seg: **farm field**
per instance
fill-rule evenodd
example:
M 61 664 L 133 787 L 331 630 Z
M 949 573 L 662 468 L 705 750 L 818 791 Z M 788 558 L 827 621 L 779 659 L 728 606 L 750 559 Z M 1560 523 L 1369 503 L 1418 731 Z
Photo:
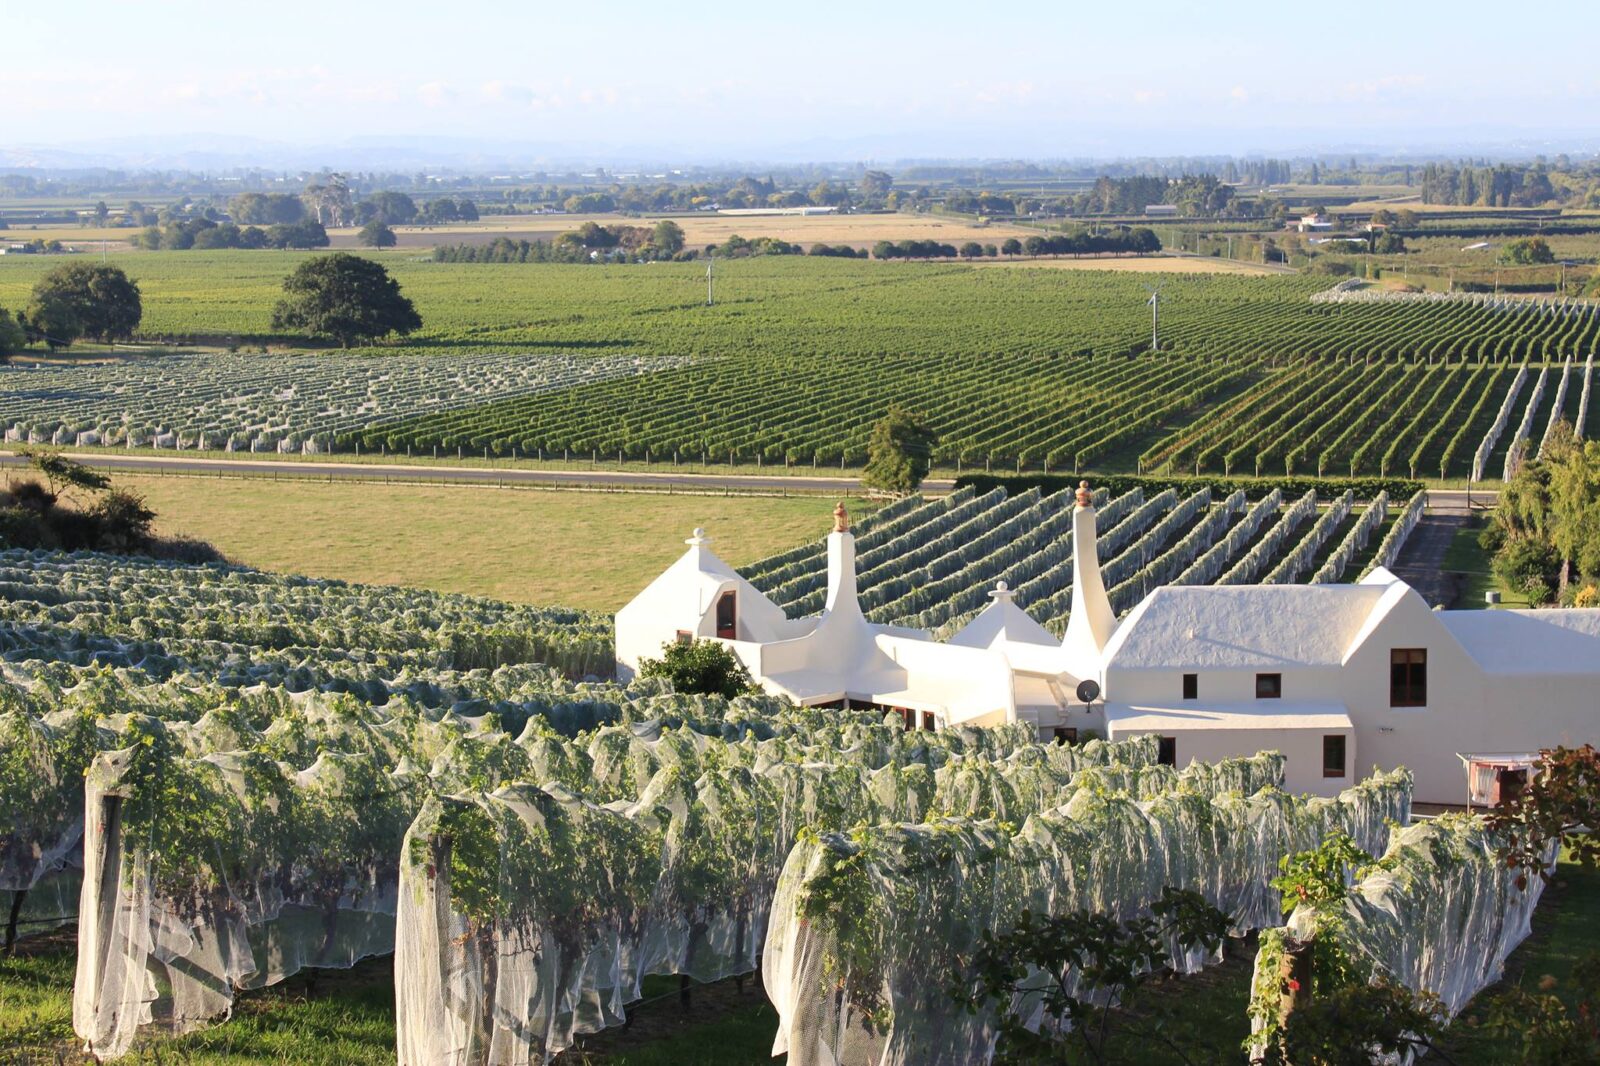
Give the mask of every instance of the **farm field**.
M 596 611 L 615 611 L 684 551 L 682 542 L 697 525 L 707 528 L 724 560 L 739 566 L 814 538 L 827 528 L 832 502 L 814 498 L 682 495 L 328 483 L 305 480 L 116 476 L 116 483 L 146 496 L 163 534 L 204 539 L 236 562 L 273 571 L 380 584 L 396 584 L 529 603 L 557 603 Z M 846 498 L 853 514 L 868 514 L 875 505 L 865 500 Z
M 1508 368 L 1559 369 L 1568 357 L 1585 361 L 1600 328 L 1593 306 L 1532 301 L 1366 299 L 1338 302 L 1310 300 L 1327 282 L 1314 278 L 1162 274 L 1161 353 L 1148 353 L 1149 314 L 1143 278 L 1114 272 L 769 258 L 729 262 L 719 274 L 719 304 L 704 306 L 703 272 L 692 264 L 576 267 L 527 264 L 434 264 L 384 255 L 429 325 L 403 344 L 325 358 L 386 357 L 331 370 L 338 391 L 307 374 L 302 396 L 262 395 L 250 380 L 298 376 L 287 354 L 159 357 L 180 370 L 143 376 L 134 366 L 0 370 L 0 421 L 13 440 L 124 445 L 133 441 L 272 451 L 352 450 L 522 457 L 815 466 L 860 465 L 870 427 L 893 402 L 919 410 L 942 438 L 934 459 L 941 469 L 1380 473 L 1465 478 L 1506 390 Z M 265 326 L 279 277 L 299 257 L 272 253 L 166 253 L 131 262 L 146 292 L 146 335 L 277 345 Z M 0 306 L 21 303 L 40 263 L 0 261 Z M 1380 446 L 1329 432 L 1358 412 L 1398 435 Z M 1584 391 L 1576 373 L 1563 400 L 1576 418 Z M 431 380 L 467 382 L 447 395 L 405 382 Z M 1267 436 L 1266 415 L 1299 413 Z M 1404 413 L 1359 405 L 1406 398 Z M 510 382 L 505 371 L 518 365 L 539 384 Z

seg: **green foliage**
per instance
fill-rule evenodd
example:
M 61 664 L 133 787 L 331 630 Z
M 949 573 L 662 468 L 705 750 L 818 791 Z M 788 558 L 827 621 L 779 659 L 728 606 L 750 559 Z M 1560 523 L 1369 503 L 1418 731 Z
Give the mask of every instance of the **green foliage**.
M 1168 887 L 1150 907 L 1150 914 L 1121 921 L 1087 910 L 1056 916 L 1040 916 L 1024 910 L 1015 926 L 1001 933 L 984 929 L 970 968 L 976 979 L 973 991 L 959 985 L 950 992 L 957 1003 L 971 1012 L 994 1004 L 1000 1007 L 998 1063 L 1109 1062 L 1105 1054 L 1112 1003 L 1117 1003 L 1141 1038 L 1161 1043 L 1182 1055 L 1163 1027 L 1163 1019 L 1140 1012 L 1139 989 L 1171 964 L 1169 949 L 1216 951 L 1228 934 L 1230 919 L 1197 892 Z M 1035 1029 L 1012 1006 L 1022 994 L 1042 1011 L 1048 1023 Z
M 724 645 L 715 640 L 696 640 L 686 643 L 674 641 L 664 644 L 660 658 L 641 660 L 639 674 L 646 678 L 663 678 L 669 680 L 676 692 L 692 694 L 719 695 L 728 698 L 754 691 L 750 675 L 736 655 Z
M 53 348 L 69 345 L 81 337 L 110 342 L 129 339 L 140 324 L 142 313 L 140 289 L 119 267 L 81 262 L 55 267 L 34 285 L 26 314 L 29 328 Z
M 363 226 L 357 235 L 358 241 L 366 247 L 379 248 L 393 247 L 397 242 L 397 237 L 393 230 L 382 220 L 375 219 Z
M 1316 849 L 1282 857 L 1280 861 L 1281 875 L 1270 882 L 1271 886 L 1282 894 L 1283 913 L 1287 915 L 1302 904 L 1323 909 L 1342 900 L 1347 896 L 1350 876 L 1357 868 L 1373 863 L 1372 856 L 1361 850 L 1346 833 L 1335 832 L 1328 835 Z
M 111 483 L 110 477 L 80 462 L 69 458 L 57 451 L 22 446 L 16 450 L 16 455 L 27 460 L 32 468 L 45 477 L 49 485 L 52 496 L 58 497 L 74 490 L 97 492 L 107 489 Z
M 1534 265 L 1553 264 L 1556 258 L 1546 239 L 1542 237 L 1526 237 L 1508 243 L 1503 249 L 1500 256 L 1501 262 L 1514 265 Z
M 27 342 L 27 337 L 22 323 L 8 311 L 4 307 L 0 307 L 0 363 L 7 361 L 9 357 L 18 353 Z
M 399 286 L 380 263 L 345 253 L 336 253 L 304 261 L 282 284 L 286 295 L 275 308 L 272 317 L 273 328 L 302 330 L 314 336 L 331 337 L 345 347 L 358 340 L 372 341 L 396 333 L 406 335 L 421 327 L 422 321 L 411 301 L 402 295 Z
M 1520 870 L 1519 887 L 1525 885 L 1529 876 L 1551 877 L 1550 861 L 1558 846 L 1566 846 L 1575 860 L 1592 867 L 1600 863 L 1600 839 L 1585 827 L 1600 825 L 1600 752 L 1587 743 L 1581 748 L 1558 747 L 1541 751 L 1540 760 L 1523 790 L 1487 813 L 1489 828 L 1507 834 L 1506 864 Z
M 895 404 L 874 428 L 869 442 L 867 463 L 861 479 L 867 487 L 899 494 L 915 492 L 928 472 L 932 450 L 937 442 L 937 436 L 920 417 Z
M 1449 1019 L 1438 999 L 1426 993 L 1417 993 L 1382 976 L 1366 980 L 1363 974 L 1318 994 L 1291 1014 L 1278 1042 L 1270 1044 L 1262 1061 L 1267 1066 L 1381 1066 L 1402 1057 L 1433 1050 Z
M 1556 986 L 1553 978 L 1541 981 L 1541 994 L 1531 993 L 1518 985 L 1488 996 L 1482 1024 L 1490 1032 L 1513 1041 L 1519 1046 L 1519 1066 L 1567 1066 L 1571 1064 L 1600 1062 L 1600 953 L 1590 951 L 1574 965 L 1572 976 L 1575 1003 L 1571 1007 L 1558 996 L 1544 990 Z

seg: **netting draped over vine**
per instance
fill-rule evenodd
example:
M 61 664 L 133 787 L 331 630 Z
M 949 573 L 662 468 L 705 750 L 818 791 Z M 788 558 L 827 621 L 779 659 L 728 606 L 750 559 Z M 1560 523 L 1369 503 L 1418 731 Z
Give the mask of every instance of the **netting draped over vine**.
M 731 739 L 641 725 L 600 729 L 586 739 L 592 800 L 566 800 L 565 833 L 551 834 L 548 796 L 567 794 L 561 785 L 514 785 L 495 793 L 460 795 L 429 803 L 412 826 L 403 852 L 397 933 L 396 975 L 400 1063 L 463 1066 L 541 1062 L 568 1046 L 576 1034 L 619 1023 L 648 973 L 685 974 L 703 982 L 755 970 L 766 944 L 771 899 L 786 858 L 801 837 L 949 809 L 1003 810 L 1020 819 L 1059 800 L 1078 774 L 1107 773 L 1175 784 L 1180 775 L 1156 763 L 1152 738 L 1071 747 L 1036 744 L 1027 729 L 955 730 L 930 735 L 847 715 L 818 722 L 815 711 L 796 709 L 775 715 L 776 736 Z M 606 860 L 614 878 L 583 907 L 543 886 L 618 844 L 626 840 L 625 858 Z M 1273 754 L 1223 769 L 1184 771 L 1258 778 L 1281 778 L 1281 759 Z M 590 843 L 597 826 L 611 834 L 612 844 Z M 553 760 L 564 766 L 581 757 L 564 753 Z M 546 765 L 558 745 L 545 739 Z
M 1295 909 L 1286 927 L 1263 932 L 1252 985 L 1252 1031 L 1259 1032 L 1276 1015 L 1282 991 L 1281 965 L 1286 937 L 1302 941 L 1317 935 L 1333 935 L 1347 952 L 1372 963 L 1376 971 L 1411 989 L 1436 994 L 1452 1017 L 1463 1009 L 1476 993 L 1501 979 L 1506 958 L 1531 932 L 1531 917 L 1543 890 L 1543 879 L 1530 876 L 1524 889 L 1515 884 L 1520 870 L 1508 867 L 1501 853 L 1504 841 L 1475 816 L 1450 814 L 1395 830 L 1380 861 L 1362 872 L 1345 900 L 1329 906 L 1327 914 L 1305 903 Z
M 1410 776 L 1403 771 L 1374 777 L 1334 799 L 1296 798 L 1269 786 L 1248 796 L 1229 789 L 1227 780 L 1186 781 L 1141 801 L 1085 775 L 1064 806 L 1032 816 L 1017 833 L 997 822 L 950 818 L 919 825 L 861 827 L 847 834 L 807 835 L 792 849 L 778 882 L 763 962 L 765 986 L 781 1017 L 774 1054 L 787 1052 L 793 1064 L 986 1062 L 994 1040 L 994 1017 L 955 1011 L 946 993 L 984 930 L 1010 928 L 1022 912 L 1059 914 L 1084 909 L 1124 919 L 1145 913 L 1165 886 L 1197 890 L 1230 915 L 1239 932 L 1276 922 L 1279 900 L 1270 886 L 1281 856 L 1313 846 L 1336 828 L 1367 842 L 1409 816 Z M 1209 960 L 1202 954 L 1174 952 L 1180 968 L 1193 971 Z M 1032 1007 L 1015 1004 L 1025 1018 Z

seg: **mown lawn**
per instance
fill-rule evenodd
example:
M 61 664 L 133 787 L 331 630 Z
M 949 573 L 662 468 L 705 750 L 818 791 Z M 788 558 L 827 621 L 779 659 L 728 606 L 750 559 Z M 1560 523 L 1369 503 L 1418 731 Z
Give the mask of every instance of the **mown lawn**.
M 510 600 L 609 611 L 621 607 L 684 551 L 683 540 L 698 526 L 714 537 L 713 550 L 730 565 L 741 565 L 822 536 L 831 528 L 834 500 L 817 497 L 769 497 L 655 494 L 257 479 L 117 476 L 116 484 L 144 495 L 158 515 L 157 532 L 198 538 L 213 544 L 233 561 L 275 571 L 483 595 Z M 852 515 L 864 515 L 875 504 L 861 499 L 846 499 Z

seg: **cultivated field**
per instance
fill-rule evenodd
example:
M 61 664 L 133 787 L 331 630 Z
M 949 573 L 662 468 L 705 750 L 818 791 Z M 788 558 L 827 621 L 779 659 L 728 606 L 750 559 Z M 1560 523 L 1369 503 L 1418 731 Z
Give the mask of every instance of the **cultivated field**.
M 776 238 L 806 246 L 817 243 L 868 247 L 880 240 L 934 240 L 955 245 L 969 240 L 998 243 L 1011 236 L 1023 238 L 1038 231 L 1002 222 L 983 224 L 966 218 L 921 214 L 796 215 L 792 214 L 724 215 L 696 212 L 678 215 L 654 215 L 634 218 L 616 215 L 555 215 L 491 216 L 479 222 L 431 226 L 395 226 L 400 248 L 424 248 L 453 243 L 484 244 L 497 237 L 548 241 L 583 224 L 652 226 L 667 217 L 683 228 L 688 247 L 722 243 L 732 236 Z M 355 228 L 330 230 L 333 247 L 358 247 Z
M 1328 278 L 1219 276 L 761 257 L 724 264 L 715 307 L 705 306 L 703 269 L 694 263 L 603 266 L 426 263 L 399 252 L 382 256 L 424 317 L 426 328 L 403 342 L 348 354 L 166 357 L 83 370 L 64 367 L 0 369 L 0 427 L 15 441 L 305 452 L 352 451 L 618 462 L 713 462 L 778 468 L 860 466 L 872 425 L 895 402 L 921 412 L 941 437 L 934 459 L 942 469 L 1220 472 L 1271 475 L 1495 476 L 1516 427 L 1542 435 L 1559 398 L 1563 417 L 1587 423 L 1585 364 L 1600 332 L 1594 304 L 1462 299 L 1313 301 Z M 297 253 L 173 253 L 124 259 L 145 291 L 144 334 L 261 349 L 293 341 L 269 332 L 270 307 Z M 1509 394 L 1508 370 L 1551 373 L 1528 418 L 1498 424 L 1483 464 L 1474 461 Z M 0 306 L 20 306 L 45 262 L 0 260 Z M 1160 353 L 1150 353 L 1149 280 L 1162 282 Z M 282 395 L 261 387 L 282 378 Z

